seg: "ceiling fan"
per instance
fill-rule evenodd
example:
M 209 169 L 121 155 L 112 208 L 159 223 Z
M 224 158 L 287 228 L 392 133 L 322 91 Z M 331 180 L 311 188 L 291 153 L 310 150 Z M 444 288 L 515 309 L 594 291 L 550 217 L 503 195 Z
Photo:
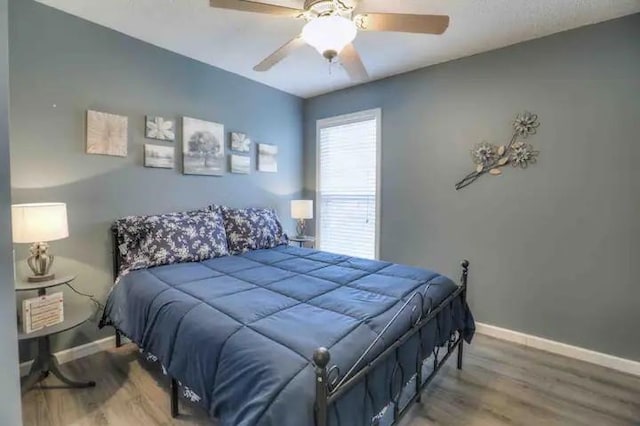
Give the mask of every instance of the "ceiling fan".
M 283 6 L 246 0 L 210 0 L 210 6 L 216 8 L 267 14 L 293 18 L 304 19 L 306 23 L 300 35 L 292 39 L 254 67 L 255 71 L 266 72 L 298 48 L 308 43 L 330 62 L 339 60 L 353 82 L 360 82 L 368 80 L 369 76 L 359 54 L 352 43 L 359 31 L 385 31 L 430 34 L 443 34 L 449 24 L 449 15 L 424 15 L 362 12 L 356 0 L 305 0 L 302 10 Z

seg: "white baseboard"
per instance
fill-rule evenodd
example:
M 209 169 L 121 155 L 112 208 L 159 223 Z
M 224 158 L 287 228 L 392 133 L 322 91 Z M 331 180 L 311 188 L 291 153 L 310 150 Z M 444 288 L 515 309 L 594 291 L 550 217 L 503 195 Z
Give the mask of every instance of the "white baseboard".
M 595 351 L 515 331 L 483 323 L 477 322 L 476 327 L 477 333 L 530 347 L 612 369 L 640 377 L 640 362 L 634 361 Z M 115 347 L 115 337 L 111 336 L 100 340 L 61 351 L 55 354 L 61 364 L 81 358 Z M 20 370 L 21 376 L 27 375 L 33 361 L 29 361 L 20 364 Z
M 640 362 L 622 358 L 607 354 L 575 346 L 570 345 L 547 339 L 483 323 L 476 323 L 476 330 L 480 334 L 515 343 L 582 361 L 616 370 L 625 373 L 637 376 L 640 376 Z
M 81 358 L 115 347 L 115 336 L 109 337 L 82 345 L 74 347 L 58 352 L 55 354 L 58 361 L 61 364 Z M 20 375 L 23 376 L 27 375 L 32 365 L 33 361 L 28 361 L 20 364 Z

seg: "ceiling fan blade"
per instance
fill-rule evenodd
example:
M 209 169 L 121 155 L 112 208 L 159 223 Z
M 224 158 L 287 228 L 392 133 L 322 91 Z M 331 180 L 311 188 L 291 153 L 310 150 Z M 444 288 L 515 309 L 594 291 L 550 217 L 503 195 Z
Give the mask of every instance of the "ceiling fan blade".
M 344 69 L 345 69 L 352 81 L 357 82 L 363 82 L 368 80 L 369 76 L 358 52 L 353 44 L 348 44 L 339 55 L 340 60 Z
M 254 71 L 261 72 L 267 71 L 282 60 L 291 53 L 298 48 L 306 44 L 303 39 L 301 35 L 298 36 L 285 44 L 257 65 L 254 67 Z
M 268 4 L 245 0 L 210 0 L 210 6 L 215 8 L 228 9 L 246 12 L 260 13 L 287 17 L 296 17 L 302 14 L 304 11 L 277 5 Z
M 422 15 L 404 14 L 382 13 L 363 13 L 355 16 L 354 21 L 359 29 L 365 31 L 379 31 L 400 32 L 430 34 L 441 34 L 445 32 L 448 27 L 450 19 L 447 15 Z

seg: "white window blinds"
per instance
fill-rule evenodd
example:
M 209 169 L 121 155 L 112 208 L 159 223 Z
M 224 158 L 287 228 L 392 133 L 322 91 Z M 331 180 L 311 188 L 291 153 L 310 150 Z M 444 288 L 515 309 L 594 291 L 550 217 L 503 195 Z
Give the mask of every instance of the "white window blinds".
M 358 257 L 373 259 L 379 255 L 377 250 L 379 166 L 380 110 L 372 110 L 318 121 L 317 171 L 318 245 L 321 250 Z

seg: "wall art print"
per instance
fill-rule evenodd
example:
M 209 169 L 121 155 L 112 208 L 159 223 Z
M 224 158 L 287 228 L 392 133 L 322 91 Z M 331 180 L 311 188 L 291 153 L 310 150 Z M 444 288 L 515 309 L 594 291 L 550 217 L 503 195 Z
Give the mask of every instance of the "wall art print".
M 485 142 L 477 143 L 471 150 L 472 163 L 476 164 L 476 169 L 461 180 L 455 185 L 457 191 L 462 189 L 476 181 L 481 175 L 488 174 L 494 176 L 502 175 L 502 168 L 509 165 L 515 168 L 520 168 L 525 169 L 530 165 L 536 163 L 539 153 L 532 145 L 524 140 L 533 135 L 535 135 L 540 124 L 537 115 L 529 112 L 525 112 L 518 115 L 513 123 L 513 134 L 508 144 L 504 145 L 496 145 Z
M 128 118 L 124 116 L 91 110 L 87 110 L 87 119 L 86 154 L 92 154 L 127 157 L 128 133 Z
M 246 156 L 236 155 L 231 155 L 231 172 L 237 174 L 250 174 L 250 157 Z
M 249 153 L 251 145 L 251 140 L 246 134 L 238 132 L 231 132 L 231 147 L 232 151 L 244 153 Z
M 278 152 L 278 148 L 276 145 L 264 144 L 258 144 L 258 170 L 262 172 L 278 173 L 278 164 L 277 160 Z
M 223 124 L 185 117 L 183 119 L 183 174 L 201 175 L 222 176 L 225 170 L 224 129 Z
M 146 116 L 145 131 L 145 137 L 151 139 L 175 142 L 175 120 L 156 116 Z
M 149 144 L 144 144 L 144 166 L 150 168 L 156 168 L 173 169 L 175 162 L 175 148 L 172 146 L 164 146 Z

